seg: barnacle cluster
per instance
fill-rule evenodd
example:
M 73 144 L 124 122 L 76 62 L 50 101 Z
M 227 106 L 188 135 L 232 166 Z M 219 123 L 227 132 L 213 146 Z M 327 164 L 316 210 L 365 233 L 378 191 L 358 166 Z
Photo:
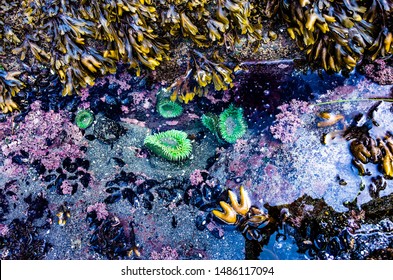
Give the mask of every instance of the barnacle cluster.
M 280 14 L 283 19 L 288 25 L 287 31 L 292 39 L 296 40 L 297 44 L 307 55 L 310 62 L 315 61 L 317 67 L 322 67 L 327 71 L 339 72 L 342 68 L 352 70 L 360 59 L 367 53 L 374 59 L 380 56 L 384 56 L 393 53 L 393 38 L 392 34 L 393 30 L 392 21 L 393 2 L 390 0 L 372 0 L 368 1 L 350 0 L 297 0 L 293 1 L 279 1 L 279 6 Z
M 222 139 L 229 143 L 233 144 L 246 133 L 247 129 L 247 124 L 244 118 L 242 108 L 238 108 L 231 104 L 228 108 L 223 111 L 219 116 L 209 113 L 202 116 L 201 120 L 203 125 L 211 131 L 218 139 Z
M 169 131 L 162 132 L 152 135 L 147 136 L 144 141 L 144 145 L 156 154 L 168 160 L 173 161 L 180 161 L 190 157 L 192 150 L 192 146 L 191 142 L 187 137 L 187 133 L 177 130 L 167 130 Z
M 268 214 L 264 213 L 263 211 L 256 207 L 251 205 L 251 201 L 247 193 L 241 185 L 240 190 L 240 203 L 238 200 L 237 195 L 230 190 L 229 189 L 228 194 L 230 205 L 224 201 L 220 201 L 220 205 L 223 211 L 217 210 L 216 209 L 212 211 L 212 214 L 219 219 L 227 224 L 237 225 L 237 227 L 247 239 L 252 240 L 257 240 L 259 243 L 263 237 L 261 230 L 267 226 L 271 220 Z

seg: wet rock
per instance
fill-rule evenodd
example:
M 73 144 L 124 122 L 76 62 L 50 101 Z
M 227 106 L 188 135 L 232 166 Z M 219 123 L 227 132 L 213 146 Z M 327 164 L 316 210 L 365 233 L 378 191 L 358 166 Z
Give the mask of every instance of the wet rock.
M 99 117 L 94 125 L 94 129 L 93 132 L 95 137 L 99 140 L 106 144 L 111 144 L 118 140 L 121 136 L 125 134 L 126 132 L 125 128 L 120 125 L 119 123 L 112 120 L 108 118 L 103 117 Z

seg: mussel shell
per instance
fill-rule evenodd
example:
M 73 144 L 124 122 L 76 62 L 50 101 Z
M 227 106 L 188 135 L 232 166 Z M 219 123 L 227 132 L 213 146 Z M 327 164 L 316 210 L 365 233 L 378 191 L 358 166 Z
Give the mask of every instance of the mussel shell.
M 207 222 L 206 221 L 205 217 L 201 215 L 198 215 L 195 220 L 195 224 L 197 229 L 201 231 L 203 231 L 206 227 Z
M 327 241 L 324 235 L 323 234 L 319 234 L 315 239 L 314 242 L 314 246 L 315 246 L 317 250 L 321 250 L 325 249 L 326 245 L 327 245 Z
M 127 199 L 131 204 L 132 205 L 136 206 L 139 202 L 139 200 L 136 194 L 133 190 L 129 188 L 126 188 L 122 190 L 122 193 L 123 199 Z
M 118 202 L 122 197 L 121 193 L 117 192 L 115 193 L 114 193 L 106 198 L 104 201 L 106 204 L 112 204 Z
M 344 248 L 342 244 L 340 239 L 336 236 L 332 238 L 327 245 L 326 250 L 326 251 L 329 255 L 336 256 L 341 252 Z
M 213 197 L 213 190 L 208 185 L 204 185 L 202 188 L 202 192 L 203 198 L 207 201 L 211 201 Z
M 145 198 L 143 198 L 142 203 L 143 207 L 148 210 L 151 210 L 153 207 L 152 203 L 150 201 Z
M 89 173 L 85 173 L 80 179 L 80 183 L 84 186 L 83 187 L 87 188 L 90 182 L 91 176 Z
M 120 188 L 116 187 L 110 187 L 105 190 L 107 193 L 112 193 L 116 192 L 120 190 Z
M 44 180 L 46 182 L 50 182 L 56 179 L 57 176 L 54 174 L 50 174 L 46 176 L 45 175 Z

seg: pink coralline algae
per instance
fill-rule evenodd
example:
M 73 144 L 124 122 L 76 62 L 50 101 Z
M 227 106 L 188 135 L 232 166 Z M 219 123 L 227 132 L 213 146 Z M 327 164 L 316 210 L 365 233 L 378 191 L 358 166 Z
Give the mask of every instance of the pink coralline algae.
M 277 108 L 282 112 L 276 115 L 276 119 L 274 123 L 270 128 L 270 132 L 272 133 L 274 138 L 279 140 L 283 143 L 291 143 L 295 141 L 296 131 L 303 123 L 301 119 L 301 115 L 309 113 L 313 110 L 309 107 L 309 103 L 304 101 L 299 101 L 294 99 L 287 103 L 282 105 Z
M 118 95 L 119 94 L 123 91 L 125 91 L 131 89 L 131 85 L 130 85 L 126 82 L 132 79 L 132 76 L 128 73 L 122 73 L 120 74 L 119 75 L 119 79 L 116 78 L 116 74 L 108 75 L 104 77 L 97 79 L 96 83 L 94 84 L 97 86 L 102 86 L 106 84 L 107 83 L 109 83 L 109 85 L 118 85 L 119 87 L 117 91 Z
M 209 173 L 205 170 L 201 170 L 197 169 L 190 174 L 190 181 L 193 186 L 197 186 L 198 185 L 204 181 L 202 174 L 202 172 Z
M 88 214 L 90 212 L 95 212 L 96 214 L 96 216 L 99 221 L 104 220 L 108 217 L 109 214 L 106 208 L 106 204 L 98 202 L 93 205 L 88 206 L 87 210 Z
M 152 260 L 178 260 L 179 257 L 177 251 L 169 246 L 167 246 L 162 248 L 161 252 L 152 251 L 150 258 Z
M 376 59 L 373 64 L 368 64 L 363 68 L 367 77 L 368 77 L 374 81 L 381 85 L 386 85 L 393 84 L 393 67 L 388 65 L 387 64 L 385 60 L 381 59 Z
M 1 237 L 5 237 L 9 234 L 9 230 L 8 226 L 4 224 L 0 224 L 0 235 Z
M 67 180 L 65 180 L 60 187 L 62 191 L 62 193 L 66 195 L 67 194 L 72 194 L 73 187 L 72 186 Z
M 40 109 L 40 102 L 36 101 L 31 106 L 31 110 L 26 116 L 24 121 L 20 123 L 12 130 L 0 140 L 2 153 L 6 158 L 2 169 L 13 170 L 19 173 L 21 168 L 26 171 L 28 165 L 24 165 L 16 166 L 11 160 L 12 157 L 19 155 L 23 156 L 23 160 L 26 164 L 30 164 L 37 160 L 48 170 L 53 170 L 57 168 L 61 165 L 62 160 L 68 157 L 73 160 L 83 156 L 83 152 L 80 149 L 85 143 L 81 132 L 77 126 L 72 123 L 64 112 L 58 112 L 50 111 L 46 112 Z M 7 165 L 14 165 L 13 167 Z

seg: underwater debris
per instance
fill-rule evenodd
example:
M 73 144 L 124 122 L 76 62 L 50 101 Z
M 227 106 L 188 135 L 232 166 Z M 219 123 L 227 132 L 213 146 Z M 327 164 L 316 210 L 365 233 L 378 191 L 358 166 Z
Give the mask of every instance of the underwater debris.
M 185 132 L 177 130 L 167 130 L 169 131 L 162 132 L 152 135 L 147 136 L 144 141 L 144 145 L 152 151 L 159 156 L 171 161 L 181 161 L 190 157 L 192 150 L 192 146 L 191 141 L 187 138 L 187 134 Z
M 263 211 L 256 207 L 251 205 L 251 201 L 248 195 L 243 186 L 240 186 L 240 202 L 238 202 L 237 196 L 233 192 L 229 190 L 228 195 L 230 201 L 230 205 L 224 201 L 220 201 L 220 205 L 224 212 L 217 210 L 213 210 L 212 213 L 215 217 L 228 224 L 236 225 L 238 230 L 249 240 L 255 240 L 261 242 L 264 236 L 263 233 L 263 229 L 272 221 L 268 214 L 264 213 Z

